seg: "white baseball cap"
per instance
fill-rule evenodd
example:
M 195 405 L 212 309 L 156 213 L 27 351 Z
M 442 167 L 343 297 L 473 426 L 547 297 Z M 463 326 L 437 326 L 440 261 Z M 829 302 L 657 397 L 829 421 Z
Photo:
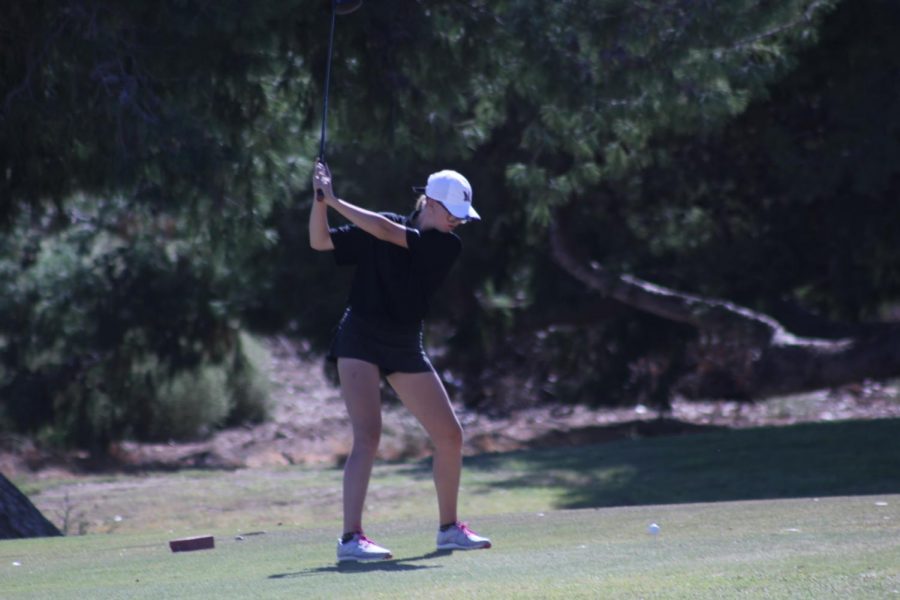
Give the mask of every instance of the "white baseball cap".
M 427 197 L 438 201 L 455 217 L 459 219 L 465 219 L 480 220 L 480 216 L 472 206 L 472 199 L 473 195 L 471 186 L 466 178 L 458 172 L 451 170 L 442 170 L 429 176 L 424 192 Z

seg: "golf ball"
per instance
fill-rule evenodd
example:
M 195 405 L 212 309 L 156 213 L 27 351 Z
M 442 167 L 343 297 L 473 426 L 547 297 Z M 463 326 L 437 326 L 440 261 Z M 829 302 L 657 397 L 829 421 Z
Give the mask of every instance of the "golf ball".
M 659 525 L 655 523 L 651 523 L 648 527 L 647 529 L 649 534 L 653 535 L 657 535 L 660 531 L 660 527 Z

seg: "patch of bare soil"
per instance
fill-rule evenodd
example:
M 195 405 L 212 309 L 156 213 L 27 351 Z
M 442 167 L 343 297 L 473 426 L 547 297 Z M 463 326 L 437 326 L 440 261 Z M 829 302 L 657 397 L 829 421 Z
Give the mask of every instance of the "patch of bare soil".
M 272 359 L 269 369 L 273 401 L 272 418 L 266 423 L 220 431 L 206 440 L 188 443 L 122 443 L 114 447 L 110 457 L 99 460 L 84 453 L 53 454 L 39 448 L 30 440 L 12 437 L 0 438 L 0 470 L 8 475 L 23 471 L 37 477 L 57 477 L 98 470 L 131 471 L 190 468 L 235 468 L 306 464 L 341 464 L 351 446 L 349 423 L 339 391 L 324 375 L 321 360 L 307 361 L 290 340 L 275 337 L 267 342 Z M 594 409 L 582 406 L 527 408 L 501 418 L 493 418 L 456 406 L 457 412 L 466 432 L 465 455 L 532 448 L 595 443 L 625 438 L 675 435 L 722 428 L 740 428 L 826 420 L 900 418 L 900 386 L 896 384 L 868 383 L 757 403 L 676 401 L 671 412 L 662 416 L 643 406 L 615 409 Z M 430 455 L 429 441 L 417 421 L 399 404 L 386 403 L 383 412 L 383 432 L 379 458 L 389 461 L 420 458 Z

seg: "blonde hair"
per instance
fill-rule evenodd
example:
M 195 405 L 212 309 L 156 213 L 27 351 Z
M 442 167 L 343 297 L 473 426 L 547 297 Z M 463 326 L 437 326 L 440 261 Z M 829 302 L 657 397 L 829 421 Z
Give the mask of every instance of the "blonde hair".
M 423 209 L 426 203 L 427 197 L 427 196 L 423 194 L 419 196 L 419 197 L 416 201 L 415 206 L 415 210 L 419 210 Z

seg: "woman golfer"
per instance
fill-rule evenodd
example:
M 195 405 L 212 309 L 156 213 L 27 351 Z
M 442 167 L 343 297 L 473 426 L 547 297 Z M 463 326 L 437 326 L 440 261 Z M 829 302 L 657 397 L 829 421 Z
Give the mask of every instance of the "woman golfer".
M 337 265 L 356 266 L 348 303 L 330 349 L 330 358 L 336 359 L 342 393 L 352 426 L 353 444 L 345 465 L 343 483 L 343 535 L 337 546 L 338 562 L 392 558 L 391 552 L 368 539 L 362 532 L 362 511 L 381 432 L 380 378 L 384 375 L 405 406 L 422 424 L 434 445 L 433 472 L 439 511 L 438 550 L 491 548 L 490 540 L 474 533 L 458 520 L 457 505 L 462 459 L 462 429 L 443 386 L 423 347 L 423 321 L 430 299 L 449 271 L 461 249 L 461 241 L 453 231 L 464 222 L 481 218 L 472 206 L 472 190 L 467 180 L 455 171 L 442 171 L 432 174 L 414 212 L 408 216 L 370 212 L 335 197 L 329 168 L 319 161 L 312 180 L 316 198 L 309 218 L 310 247 L 319 251 L 333 251 Z M 326 208 L 330 207 L 352 223 L 339 228 L 329 228 Z

